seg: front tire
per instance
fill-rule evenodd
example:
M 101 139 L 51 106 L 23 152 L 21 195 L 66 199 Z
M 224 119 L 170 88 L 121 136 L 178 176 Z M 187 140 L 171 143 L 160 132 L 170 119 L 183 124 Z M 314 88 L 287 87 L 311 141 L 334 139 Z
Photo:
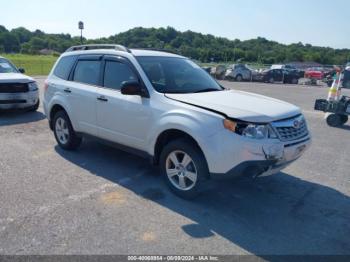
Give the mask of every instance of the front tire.
M 178 196 L 185 199 L 193 199 L 199 194 L 202 188 L 204 181 L 208 179 L 209 175 L 209 172 L 206 160 L 202 152 L 195 143 L 188 139 L 178 139 L 171 142 L 164 147 L 160 156 L 160 164 L 161 172 L 169 188 Z
M 242 75 L 237 75 L 236 78 L 237 83 L 238 82 L 242 82 L 243 80 L 243 79 Z
M 60 147 L 65 150 L 73 150 L 77 149 L 80 145 L 82 141 L 82 138 L 78 136 L 77 135 L 74 130 L 72 126 L 71 122 L 67 114 L 63 111 L 60 111 L 55 114 L 53 121 L 53 129 L 56 140 Z

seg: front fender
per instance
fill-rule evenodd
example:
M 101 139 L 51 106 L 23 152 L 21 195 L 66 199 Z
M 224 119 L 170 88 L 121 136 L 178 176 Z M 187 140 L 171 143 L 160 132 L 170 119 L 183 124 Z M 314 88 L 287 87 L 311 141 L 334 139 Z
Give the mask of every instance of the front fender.
M 198 144 L 201 147 L 201 149 L 207 138 L 218 132 L 221 127 L 222 129 L 222 122 L 221 117 L 214 117 L 210 115 L 194 113 L 196 114 L 189 113 L 185 110 L 177 109 L 162 115 L 150 131 L 150 135 L 148 138 L 148 152 L 150 155 L 154 155 L 155 146 L 158 138 L 162 133 L 168 130 L 178 130 L 186 133 L 192 137 Z

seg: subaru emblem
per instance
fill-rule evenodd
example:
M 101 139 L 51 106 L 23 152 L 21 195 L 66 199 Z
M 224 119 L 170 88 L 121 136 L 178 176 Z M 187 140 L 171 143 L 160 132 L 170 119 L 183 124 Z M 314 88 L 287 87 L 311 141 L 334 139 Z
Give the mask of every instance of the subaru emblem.
M 296 129 L 300 128 L 302 121 L 296 120 L 293 122 L 293 127 Z

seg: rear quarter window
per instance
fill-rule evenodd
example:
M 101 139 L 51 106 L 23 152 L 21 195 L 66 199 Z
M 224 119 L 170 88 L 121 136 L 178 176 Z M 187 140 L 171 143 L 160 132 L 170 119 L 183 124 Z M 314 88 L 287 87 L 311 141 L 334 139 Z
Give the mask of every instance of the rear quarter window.
M 61 58 L 55 68 L 53 74 L 58 77 L 65 80 L 68 80 L 69 75 L 73 65 L 76 60 L 76 56 L 67 56 Z

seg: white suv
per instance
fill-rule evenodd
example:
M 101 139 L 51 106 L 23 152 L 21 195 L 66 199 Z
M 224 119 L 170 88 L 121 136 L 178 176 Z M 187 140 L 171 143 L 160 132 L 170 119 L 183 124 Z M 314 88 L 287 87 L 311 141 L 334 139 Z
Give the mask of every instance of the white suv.
M 39 92 L 38 87 L 36 81 L 32 78 L 28 76 L 24 75 L 24 69 L 18 68 L 8 60 L 0 56 L 0 110 L 17 109 L 25 109 L 31 111 L 36 111 L 39 107 L 40 102 L 39 99 Z
M 69 150 L 76 149 L 86 135 L 109 141 L 113 145 L 119 145 L 122 149 L 134 152 L 150 158 L 154 164 L 159 165 L 166 182 L 175 193 L 184 198 L 190 198 L 196 195 L 205 181 L 213 177 L 259 176 L 277 173 L 298 158 L 310 144 L 311 140 L 304 117 L 298 107 L 282 101 L 251 93 L 224 89 L 211 76 L 192 61 L 184 57 L 164 52 L 145 50 L 130 50 L 124 47 L 115 45 L 87 45 L 70 48 L 60 57 L 49 76 L 45 85 L 44 106 L 45 112 L 58 143 L 64 149 Z

